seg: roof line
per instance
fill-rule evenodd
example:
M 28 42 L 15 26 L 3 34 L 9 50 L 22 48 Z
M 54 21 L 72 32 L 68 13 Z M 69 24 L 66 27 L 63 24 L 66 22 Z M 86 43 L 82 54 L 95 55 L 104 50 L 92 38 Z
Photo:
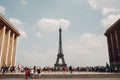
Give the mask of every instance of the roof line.
M 0 19 L 8 26 L 14 31 L 16 32 L 19 37 L 20 34 L 16 28 L 5 18 L 1 13 L 0 15 Z

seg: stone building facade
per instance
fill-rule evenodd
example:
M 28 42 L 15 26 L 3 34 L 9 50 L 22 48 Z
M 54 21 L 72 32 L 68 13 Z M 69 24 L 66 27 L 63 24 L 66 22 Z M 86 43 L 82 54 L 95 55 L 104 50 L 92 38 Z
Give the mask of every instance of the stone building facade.
M 10 66 L 11 66 L 15 65 L 16 53 L 17 40 L 20 34 L 16 28 L 3 16 L 0 14 L 0 67 L 5 65 Z
M 116 67 L 120 70 L 120 19 L 118 19 L 111 27 L 106 30 L 105 35 L 107 38 L 108 47 L 109 57 L 110 65 Z

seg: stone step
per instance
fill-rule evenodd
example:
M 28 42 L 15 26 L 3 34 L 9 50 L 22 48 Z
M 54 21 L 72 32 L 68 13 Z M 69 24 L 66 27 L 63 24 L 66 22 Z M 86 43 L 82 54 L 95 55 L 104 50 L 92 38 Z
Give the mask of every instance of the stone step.
M 120 78 L 120 73 L 117 73 L 113 74 L 43 74 L 40 76 L 40 78 Z M 25 78 L 25 75 L 23 74 L 3 74 L 5 75 L 1 74 L 0 73 L 0 78 Z M 35 76 L 30 78 L 39 78 L 39 77 L 38 75 L 33 75 Z

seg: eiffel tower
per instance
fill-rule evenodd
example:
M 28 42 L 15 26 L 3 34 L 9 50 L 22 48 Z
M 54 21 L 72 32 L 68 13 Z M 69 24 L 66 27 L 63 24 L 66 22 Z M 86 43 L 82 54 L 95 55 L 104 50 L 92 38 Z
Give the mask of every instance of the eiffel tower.
M 59 31 L 59 46 L 57 58 L 56 63 L 54 65 L 55 69 L 57 66 L 57 68 L 62 69 L 68 65 L 65 63 L 62 47 L 62 33 L 61 35 L 62 30 L 60 26 Z M 62 62 L 62 63 L 59 62 L 60 58 Z

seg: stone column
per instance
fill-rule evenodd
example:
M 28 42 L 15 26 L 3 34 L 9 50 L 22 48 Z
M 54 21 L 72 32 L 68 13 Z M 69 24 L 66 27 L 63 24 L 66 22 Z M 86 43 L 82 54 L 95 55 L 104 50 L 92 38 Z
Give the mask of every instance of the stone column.
M 119 53 L 120 51 L 120 28 L 118 28 L 117 32 L 118 38 L 119 43 L 118 41 L 119 44 Z
M 113 59 L 112 50 L 111 40 L 111 36 L 109 35 L 107 35 L 107 42 L 108 46 L 109 58 L 110 63 L 113 63 Z
M 118 37 L 117 30 L 115 30 L 115 35 L 117 47 L 118 49 L 120 46 L 119 47 Z
M 14 44 L 14 38 L 15 34 L 13 33 L 11 33 L 10 39 L 10 43 L 8 55 L 8 58 L 7 62 L 8 66 L 11 66 L 12 64 L 12 57 Z
M 117 61 L 120 61 L 120 47 L 119 42 L 120 44 L 119 40 L 119 36 L 118 32 L 119 34 L 118 30 L 115 30 L 115 34 L 117 47 L 117 54 L 116 52 L 117 56 Z
M 15 65 L 16 53 L 16 49 L 17 39 L 17 35 L 14 39 L 14 45 L 12 58 L 12 65 Z
M 117 30 L 118 38 L 119 43 L 118 41 L 119 44 L 119 58 L 120 56 L 120 30 Z M 119 29 L 120 29 L 120 28 L 119 27 Z
M 118 44 L 116 43 L 118 43 L 116 34 L 116 30 L 114 30 L 113 37 L 114 41 L 113 39 L 114 43 L 114 49 L 115 61 L 116 63 L 118 60 Z
M 3 48 L 3 52 L 1 60 L 2 58 L 2 65 L 8 65 L 4 63 L 6 63 L 6 54 L 7 56 L 6 52 L 7 48 L 8 36 L 8 32 L 6 28 L 4 38 Z
M 11 32 L 12 31 L 8 30 L 7 35 L 7 43 L 6 54 L 6 58 L 5 62 L 6 60 L 5 64 L 8 65 L 8 54 L 9 50 L 10 46 L 9 48 L 10 44 L 10 36 Z
M 13 57 L 14 47 L 14 42 L 15 34 L 13 32 L 12 41 L 12 45 L 11 54 L 11 58 L 10 62 L 11 60 L 10 66 L 14 66 L 12 64 Z
M 114 46 L 112 33 L 110 33 L 111 41 L 111 45 L 112 49 L 111 47 L 112 51 L 113 61 L 114 64 L 115 60 L 114 50 Z
M 0 37 L 0 66 L 4 66 L 1 64 L 3 64 L 2 62 L 3 50 L 4 40 L 6 27 L 5 26 L 1 29 L 0 34 L 1 34 Z

